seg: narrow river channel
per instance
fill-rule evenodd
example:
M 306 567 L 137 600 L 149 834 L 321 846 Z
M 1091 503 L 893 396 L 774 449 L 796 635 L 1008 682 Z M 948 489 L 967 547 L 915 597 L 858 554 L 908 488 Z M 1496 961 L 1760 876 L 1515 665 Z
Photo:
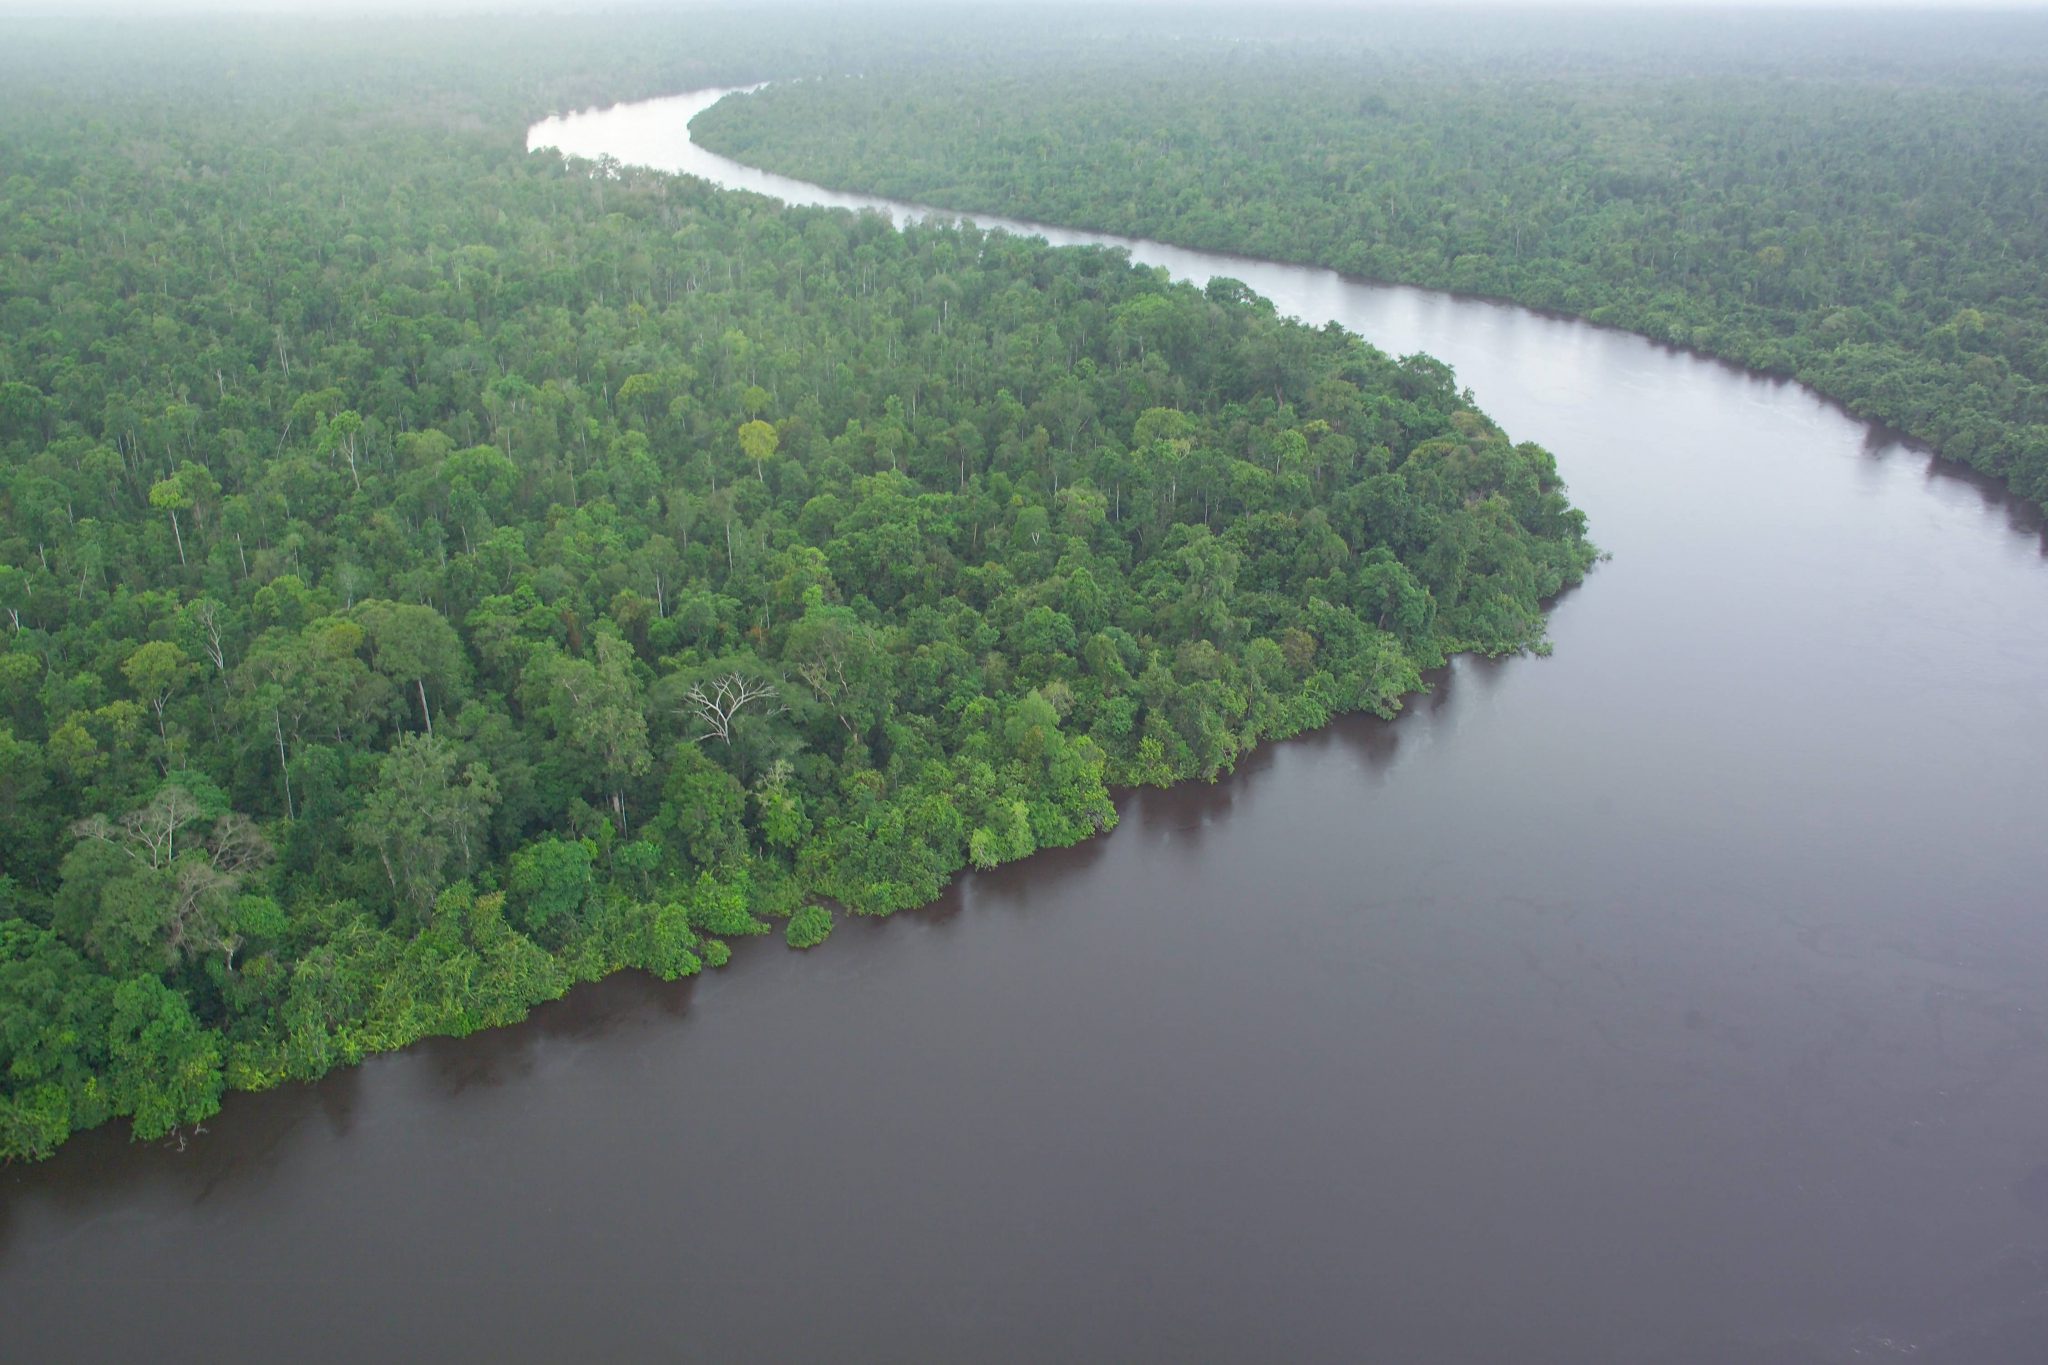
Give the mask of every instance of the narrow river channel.
M 962 881 L 931 910 L 847 927 L 812 955 L 750 941 L 726 971 L 680 986 L 616 977 L 494 1034 L 421 1045 L 311 1086 L 236 1098 L 185 1151 L 90 1133 L 41 1167 L 0 1171 L 0 1345 L 8 1359 L 1364 1360 L 1474 1362 L 2018 1362 L 2048 1359 L 2048 570 L 2039 523 L 1986 486 L 1846 417 L 1807 391 L 1576 321 L 1294 268 L 1126 241 L 1133 256 L 1193 279 L 1231 274 L 1313 323 L 1334 319 L 1385 349 L 1442 357 L 1513 436 L 1552 448 L 1611 561 L 1554 610 L 1554 657 L 1461 662 L 1393 724 L 1355 719 L 1262 752 L 1219 785 L 1129 796 L 1113 836 Z M 686 124 L 718 91 L 548 120 L 531 143 L 689 172 L 801 203 L 877 205 L 738 167 L 690 145 Z M 1035 228 L 1056 242 L 1116 240 Z

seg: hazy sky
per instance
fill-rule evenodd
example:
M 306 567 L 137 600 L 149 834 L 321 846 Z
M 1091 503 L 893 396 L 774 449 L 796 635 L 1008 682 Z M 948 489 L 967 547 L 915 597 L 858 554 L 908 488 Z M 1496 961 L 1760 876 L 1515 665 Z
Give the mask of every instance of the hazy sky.
M 733 8 L 745 3 L 750 8 L 769 9 L 795 4 L 815 4 L 817 0 L 691 0 L 670 4 L 637 0 L 0 0 L 0 16 L 151 15 L 195 13 L 360 14 L 568 11 Z M 2048 10 L 2048 0 L 1453 0 L 1474 7 L 1509 5 L 1522 8 L 1672 8 L 1701 10 L 1743 8 L 1878 10 Z M 1362 9 L 1387 7 L 1387 0 L 1281 0 L 1291 7 Z M 1164 8 L 1188 7 L 1188 0 L 1105 0 L 1109 8 L 1135 4 Z M 1040 0 L 1050 8 L 1068 5 L 1104 8 L 1104 0 Z M 1012 7 L 1017 0 L 951 0 L 951 4 L 978 3 Z M 1196 0 L 1197 7 L 1214 7 L 1214 0 Z M 907 0 L 883 0 L 895 8 Z

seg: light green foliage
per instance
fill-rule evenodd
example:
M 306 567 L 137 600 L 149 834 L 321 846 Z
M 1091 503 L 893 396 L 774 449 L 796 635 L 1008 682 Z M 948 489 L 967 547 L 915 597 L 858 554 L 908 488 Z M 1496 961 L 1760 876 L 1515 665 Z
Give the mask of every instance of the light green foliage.
M 773 426 L 761 420 L 751 420 L 738 427 L 739 442 L 744 455 L 755 464 L 759 481 L 765 482 L 765 463 L 776 454 L 779 444 L 779 435 Z
M 694 928 L 704 933 L 723 937 L 748 936 L 768 932 L 770 926 L 754 916 L 750 909 L 747 880 L 743 877 L 720 881 L 709 874 L 701 874 L 685 893 L 688 920 Z
M 969 860 L 977 868 L 986 869 L 1027 856 L 1036 848 L 1031 829 L 1029 802 L 1014 800 L 995 806 L 990 824 L 975 829 L 969 838 Z
M 822 944 L 830 935 L 833 928 L 832 914 L 827 907 L 815 903 L 805 905 L 790 918 L 785 931 L 785 940 L 791 948 L 806 949 Z
M 662 979 L 671 981 L 695 974 L 702 969 L 702 961 L 694 950 L 698 943 L 690 921 L 688 905 L 678 900 L 668 900 L 653 908 L 648 921 L 648 946 L 640 965 Z
M 805 817 L 801 793 L 792 786 L 790 764 L 779 760 L 757 783 L 753 795 L 756 813 L 756 826 L 764 843 L 771 849 L 786 851 L 795 849 L 809 832 L 809 822 Z
M 140 646 L 122 663 L 122 672 L 139 697 L 150 705 L 161 723 L 165 707 L 171 697 L 195 670 L 180 648 L 173 642 L 151 641 Z

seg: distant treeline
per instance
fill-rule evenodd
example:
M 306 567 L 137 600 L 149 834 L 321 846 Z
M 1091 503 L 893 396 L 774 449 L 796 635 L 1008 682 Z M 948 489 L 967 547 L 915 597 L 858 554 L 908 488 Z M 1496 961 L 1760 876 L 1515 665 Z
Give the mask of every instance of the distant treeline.
M 1588 317 L 1809 383 L 1859 414 L 1916 436 L 2041 502 L 2048 489 L 2048 19 L 2017 15 L 1443 15 L 1294 17 L 1259 33 L 1093 40 L 1058 58 L 964 47 L 953 61 L 879 67 L 862 78 L 796 82 L 721 104 L 696 121 L 701 142 L 743 160 L 830 185 L 1334 268 L 1368 277 L 1481 294 Z

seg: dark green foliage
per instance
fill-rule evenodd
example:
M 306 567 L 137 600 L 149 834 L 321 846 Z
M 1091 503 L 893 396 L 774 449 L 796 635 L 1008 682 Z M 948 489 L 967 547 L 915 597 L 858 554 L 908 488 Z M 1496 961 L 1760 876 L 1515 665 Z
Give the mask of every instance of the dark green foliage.
M 577 982 L 633 966 L 672 980 L 728 961 L 726 941 L 787 915 L 789 944 L 822 942 L 833 902 L 873 915 L 927 902 L 955 876 L 1110 828 L 1112 784 L 1218 777 L 1252 745 L 1363 706 L 1387 714 L 1447 650 L 1538 644 L 1543 599 L 1581 576 L 1593 556 L 1548 456 L 1497 432 L 1440 365 L 1387 359 L 1352 336 L 1291 326 L 1242 290 L 1180 288 L 1112 253 L 772 204 L 671 177 L 524 153 L 502 74 L 442 50 L 363 62 L 355 85 L 325 45 L 260 27 L 193 66 L 261 53 L 260 77 L 188 85 L 117 49 L 70 84 L 0 80 L 0 825 L 0 1159 L 45 1156 L 69 1131 L 126 1113 L 142 1137 L 198 1122 L 231 1087 L 309 1078 L 377 1051 L 506 1022 Z M 530 75 L 552 58 L 497 36 L 488 49 Z
M 13 918 L 0 922 L 0 1113 L 0 1159 L 47 1156 L 73 1129 L 92 1126 L 116 1111 L 108 1074 L 115 980 L 99 972 L 53 933 Z
M 507 883 L 512 899 L 512 921 L 517 929 L 542 942 L 555 947 L 566 941 L 597 885 L 593 869 L 596 853 L 593 841 L 546 837 L 529 844 L 512 855 Z

